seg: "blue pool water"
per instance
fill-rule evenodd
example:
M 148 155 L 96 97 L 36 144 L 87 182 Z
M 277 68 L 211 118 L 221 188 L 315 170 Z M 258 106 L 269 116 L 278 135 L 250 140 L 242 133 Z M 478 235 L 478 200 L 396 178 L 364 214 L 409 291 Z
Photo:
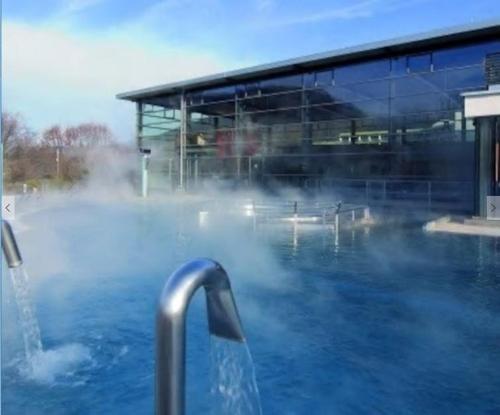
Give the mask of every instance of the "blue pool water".
M 23 347 L 11 285 L 4 274 L 2 297 L 2 414 L 153 414 L 154 347 L 154 317 L 156 301 L 167 276 L 181 263 L 196 256 L 212 257 L 223 264 L 230 276 L 253 359 L 264 414 L 500 414 L 500 240 L 467 236 L 425 234 L 419 226 L 388 226 L 341 231 L 337 242 L 331 231 L 316 225 L 262 225 L 255 233 L 246 221 L 213 218 L 200 228 L 196 205 L 89 204 L 64 202 L 20 217 L 19 241 L 31 279 L 31 287 L 45 351 L 35 378 L 22 372 Z M 210 346 L 202 294 L 195 297 L 188 318 L 187 407 L 189 414 L 210 414 Z

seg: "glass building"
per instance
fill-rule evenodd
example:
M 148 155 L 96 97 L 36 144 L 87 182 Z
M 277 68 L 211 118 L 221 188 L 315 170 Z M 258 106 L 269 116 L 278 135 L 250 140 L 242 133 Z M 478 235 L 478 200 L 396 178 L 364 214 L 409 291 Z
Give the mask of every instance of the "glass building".
M 464 115 L 464 92 L 488 90 L 495 81 L 495 63 L 500 55 L 500 23 L 476 25 L 350 48 L 121 94 L 117 98 L 133 101 L 137 106 L 137 138 L 139 147 L 151 149 L 150 175 L 153 187 L 169 190 L 180 187 L 193 190 L 201 187 L 209 180 L 231 188 L 255 186 L 271 188 L 287 185 L 299 187 L 311 192 L 331 192 L 347 199 L 405 207 L 419 207 L 473 213 L 478 210 L 479 164 L 479 137 L 476 119 Z M 497 180 L 486 193 L 498 192 L 498 172 L 491 171 L 490 180 Z

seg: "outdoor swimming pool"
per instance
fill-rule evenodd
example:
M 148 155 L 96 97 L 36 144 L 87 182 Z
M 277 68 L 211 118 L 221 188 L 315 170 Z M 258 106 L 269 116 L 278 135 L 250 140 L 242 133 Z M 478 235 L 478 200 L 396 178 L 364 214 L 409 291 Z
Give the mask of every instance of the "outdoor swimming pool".
M 10 281 L 3 275 L 2 397 L 4 414 L 153 414 L 154 386 L 154 322 L 156 301 L 168 275 L 181 263 L 197 256 L 211 257 L 222 263 L 229 274 L 252 355 L 264 414 L 490 414 L 500 413 L 500 241 L 492 238 L 425 234 L 419 226 L 381 226 L 340 231 L 337 242 L 331 230 L 318 225 L 263 225 L 254 232 L 247 220 L 212 219 L 200 227 L 197 204 L 98 204 L 65 201 L 20 217 L 18 240 L 31 278 L 31 288 L 46 353 L 35 376 L 23 373 L 23 348 Z M 190 309 L 188 325 L 187 378 L 187 414 L 210 414 L 210 345 L 202 294 L 198 294 Z

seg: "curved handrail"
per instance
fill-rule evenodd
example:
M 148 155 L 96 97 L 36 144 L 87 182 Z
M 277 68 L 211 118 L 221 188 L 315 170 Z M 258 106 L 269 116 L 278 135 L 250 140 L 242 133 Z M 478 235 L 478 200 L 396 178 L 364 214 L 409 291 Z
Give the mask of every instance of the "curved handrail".
M 168 279 L 161 294 L 156 316 L 156 415 L 184 415 L 185 407 L 185 328 L 186 314 L 191 298 L 200 286 L 205 288 L 209 330 L 211 334 L 231 340 L 243 342 L 244 338 L 242 326 L 232 292 L 228 275 L 221 265 L 210 259 L 196 259 L 180 267 Z

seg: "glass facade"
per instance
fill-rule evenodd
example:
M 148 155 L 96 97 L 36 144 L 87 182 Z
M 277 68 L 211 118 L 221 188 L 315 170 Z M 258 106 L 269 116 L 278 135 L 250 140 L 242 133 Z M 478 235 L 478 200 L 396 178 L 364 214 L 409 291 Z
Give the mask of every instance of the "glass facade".
M 200 187 L 208 179 L 232 186 L 271 186 L 294 185 L 311 190 L 330 191 L 352 200 L 368 199 L 423 204 L 434 208 L 445 207 L 471 212 L 473 206 L 475 147 L 475 128 L 472 121 L 464 118 L 462 92 L 486 88 L 484 60 L 488 54 L 500 52 L 500 41 L 490 41 L 481 43 L 327 67 L 320 67 L 309 71 L 198 90 L 143 100 L 138 105 L 138 133 L 140 145 L 153 148 L 152 165 L 160 174 L 157 182 L 172 186 L 178 184 L 181 171 L 179 157 L 181 146 L 185 147 L 182 175 L 187 188 Z

